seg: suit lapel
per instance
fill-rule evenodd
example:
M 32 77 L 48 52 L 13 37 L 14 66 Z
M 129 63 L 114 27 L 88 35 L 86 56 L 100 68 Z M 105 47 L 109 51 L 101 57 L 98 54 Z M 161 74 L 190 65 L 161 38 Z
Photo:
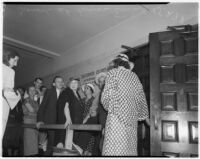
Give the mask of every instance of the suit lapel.
M 53 95 L 54 99 L 58 100 L 57 99 L 57 94 L 56 89 L 57 88 L 53 87 Z

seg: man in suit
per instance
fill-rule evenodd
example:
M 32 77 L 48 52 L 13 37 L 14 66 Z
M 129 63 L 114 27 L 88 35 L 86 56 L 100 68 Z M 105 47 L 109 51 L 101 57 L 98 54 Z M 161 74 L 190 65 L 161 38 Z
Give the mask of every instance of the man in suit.
M 45 130 L 41 130 L 40 132 L 39 130 L 39 154 L 41 157 L 44 153 L 45 150 L 46 152 L 47 142 L 47 132 Z M 42 102 L 44 95 L 47 89 L 47 87 L 43 85 L 43 86 L 40 87 L 40 93 L 38 97 L 37 102 L 39 105 L 40 106 Z
M 63 79 L 62 77 L 58 76 L 56 76 L 53 81 L 53 86 L 51 89 L 47 89 L 42 102 L 39 108 L 37 116 L 37 128 L 40 128 L 41 124 L 56 124 L 57 116 L 56 106 L 57 104 L 57 100 L 60 94 L 64 84 Z M 48 140 L 47 149 L 45 153 L 44 152 L 44 156 L 52 156 L 53 152 L 54 140 L 55 134 L 55 130 L 47 130 L 47 136 Z
M 37 102 L 39 105 L 40 106 L 42 102 L 44 95 L 47 89 L 47 87 L 43 85 L 43 86 L 40 87 L 40 91 L 38 97 Z

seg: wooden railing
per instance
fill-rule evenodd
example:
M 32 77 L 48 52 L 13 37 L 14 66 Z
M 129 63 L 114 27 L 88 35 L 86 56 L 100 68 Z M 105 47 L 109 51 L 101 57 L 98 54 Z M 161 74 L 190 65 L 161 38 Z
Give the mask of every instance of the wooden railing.
M 72 124 L 68 126 L 71 130 L 77 130 L 92 131 L 100 131 L 102 130 L 102 126 L 99 124 Z M 66 126 L 63 124 L 42 124 L 40 127 L 40 129 L 66 129 Z M 36 125 L 37 124 L 14 124 L 16 125 L 12 124 L 6 125 L 9 127 L 16 127 L 31 128 L 37 128 Z
M 44 124 L 40 125 L 39 129 L 66 129 L 68 128 L 72 130 L 76 130 L 89 131 L 100 131 L 102 130 L 102 126 L 99 124 L 72 124 L 67 126 L 67 127 L 63 124 Z M 83 155 L 79 153 L 79 152 L 75 147 L 74 150 L 64 149 L 66 148 L 60 148 L 54 147 L 54 156 L 68 156 L 68 153 L 71 156 L 77 156 Z M 17 127 L 30 128 L 37 129 L 36 124 L 9 124 L 6 126 L 11 127 Z

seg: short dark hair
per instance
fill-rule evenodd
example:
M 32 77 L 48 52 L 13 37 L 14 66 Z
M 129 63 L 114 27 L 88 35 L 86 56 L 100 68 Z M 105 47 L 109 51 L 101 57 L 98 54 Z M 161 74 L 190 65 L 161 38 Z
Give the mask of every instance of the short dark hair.
M 16 50 L 12 49 L 8 48 L 10 49 L 6 48 L 3 48 L 3 63 L 8 66 L 9 66 L 9 61 L 11 58 L 15 58 L 16 56 L 19 57 L 20 57 Z
M 38 80 L 43 81 L 43 79 L 39 77 L 37 77 L 34 79 L 34 83 L 35 82 Z
M 56 79 L 61 78 L 62 80 L 62 77 L 60 76 L 55 76 L 53 79 L 53 83 L 55 83 Z
M 48 88 L 45 86 L 41 86 L 40 89 L 41 92 L 43 88 L 47 88 L 46 89 Z
M 113 60 L 113 64 L 114 64 L 113 68 L 119 68 L 117 67 L 122 66 L 126 68 L 126 69 L 130 69 L 130 66 L 128 61 L 125 61 L 120 58 L 117 58 Z
M 79 78 L 75 78 L 71 77 L 67 83 L 67 84 L 69 87 L 72 81 L 77 81 L 79 86 L 80 86 L 80 79 Z
M 73 81 L 77 81 L 80 82 L 80 79 L 78 78 L 71 78 L 70 77 L 69 82 Z

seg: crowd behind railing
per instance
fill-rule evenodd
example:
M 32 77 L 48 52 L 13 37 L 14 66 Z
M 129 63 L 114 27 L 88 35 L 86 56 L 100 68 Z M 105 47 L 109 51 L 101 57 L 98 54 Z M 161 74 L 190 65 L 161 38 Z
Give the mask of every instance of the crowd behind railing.
M 4 50 L 3 77 L 3 156 L 53 156 L 55 148 L 59 149 L 76 150 L 79 155 L 88 156 L 97 156 L 104 155 L 137 156 L 137 122 L 144 119 L 149 125 L 148 115 L 148 111 L 145 97 L 142 86 L 136 74 L 132 70 L 134 65 L 126 54 L 120 54 L 109 63 L 107 73 L 101 73 L 97 74 L 94 83 L 81 84 L 80 80 L 75 78 L 71 79 L 66 86 L 62 76 L 55 76 L 53 80 L 51 89 L 43 85 L 43 79 L 39 77 L 35 78 L 32 85 L 28 86 L 26 89 L 22 88 L 14 89 L 14 79 L 15 73 L 12 68 L 16 66 L 20 56 L 14 50 Z M 97 124 L 101 125 L 102 131 L 93 131 L 81 129 L 78 130 L 70 128 L 73 124 L 84 125 L 92 125 Z M 48 125 L 63 124 L 65 129 L 41 129 L 46 124 Z M 11 126 L 20 124 L 35 125 L 35 128 L 31 127 Z

